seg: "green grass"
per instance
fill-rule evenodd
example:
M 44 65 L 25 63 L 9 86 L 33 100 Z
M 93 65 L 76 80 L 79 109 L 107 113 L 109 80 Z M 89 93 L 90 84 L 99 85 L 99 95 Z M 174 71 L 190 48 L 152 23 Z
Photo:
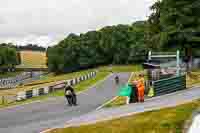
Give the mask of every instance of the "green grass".
M 56 129 L 48 133 L 182 133 L 182 131 L 185 121 L 189 119 L 190 118 L 193 111 L 200 107 L 200 100 L 186 104 L 180 105 L 176 107 L 162 109 L 138 114 L 130 116 L 103 122 L 100 122 L 95 124 L 77 127 L 64 128 Z
M 30 99 L 24 100 L 26 101 L 15 102 L 7 104 L 0 104 L 0 108 L 6 107 L 9 106 L 17 105 L 33 102 L 39 100 L 43 100 L 54 97 L 59 97 L 64 96 L 64 91 L 62 90 L 58 90 L 54 92 L 46 95 L 35 97 L 34 97 Z M 97 82 L 103 79 L 110 74 L 108 73 L 110 72 L 101 72 L 97 73 L 96 77 L 80 82 L 81 83 L 75 86 L 74 87 L 76 92 L 79 92 L 84 90 L 91 86 Z M 2 103 L 1 100 L 0 98 L 0 103 Z
M 188 74 L 187 75 L 187 86 L 188 88 L 193 86 L 194 85 L 200 85 L 200 69 L 196 70 L 195 70 Z
M 5 73 L 0 73 L 0 79 L 3 78 L 14 77 L 23 72 L 7 72 Z
M 131 72 L 144 70 L 142 69 L 142 65 L 115 65 L 111 67 L 109 66 L 103 66 L 98 68 L 99 71 L 111 71 L 112 70 L 114 72 Z
M 77 91 L 81 91 L 88 87 L 93 85 L 94 84 L 98 81 L 102 80 L 103 79 L 111 73 L 107 72 L 98 72 L 95 78 L 93 78 L 89 80 L 84 81 L 80 84 L 76 85 L 76 89 Z
M 79 92 L 84 90 L 93 85 L 99 81 L 103 79 L 111 73 L 108 72 L 101 72 L 97 73 L 96 77 L 93 78 L 88 80 L 83 81 L 79 84 L 78 84 L 75 86 L 74 87 L 76 92 Z M 57 91 L 49 95 L 56 96 L 64 96 L 64 94 L 63 90 L 58 90 L 60 91 Z
M 121 96 L 118 97 L 113 101 L 109 103 L 104 106 L 105 108 L 116 107 L 121 106 L 126 104 L 126 97 L 119 97 Z

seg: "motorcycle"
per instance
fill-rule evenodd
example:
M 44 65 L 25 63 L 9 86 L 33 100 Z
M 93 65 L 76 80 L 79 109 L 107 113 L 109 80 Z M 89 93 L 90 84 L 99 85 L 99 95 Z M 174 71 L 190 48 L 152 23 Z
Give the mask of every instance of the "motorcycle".
M 115 78 L 115 83 L 118 84 L 119 84 L 119 77 L 117 75 Z

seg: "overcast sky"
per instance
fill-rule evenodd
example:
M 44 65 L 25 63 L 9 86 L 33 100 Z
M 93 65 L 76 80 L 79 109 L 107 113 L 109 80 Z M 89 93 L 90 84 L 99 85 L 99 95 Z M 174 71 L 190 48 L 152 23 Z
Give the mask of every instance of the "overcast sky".
M 90 30 L 95 30 L 108 25 L 125 24 L 129 24 L 135 21 L 140 20 L 145 20 L 150 13 L 149 7 L 152 5 L 154 0 L 0 0 L 0 42 L 12 42 L 18 45 L 24 45 L 28 43 L 36 43 L 43 46 L 47 46 L 55 44 L 61 40 L 65 37 L 70 33 L 82 33 L 86 32 Z

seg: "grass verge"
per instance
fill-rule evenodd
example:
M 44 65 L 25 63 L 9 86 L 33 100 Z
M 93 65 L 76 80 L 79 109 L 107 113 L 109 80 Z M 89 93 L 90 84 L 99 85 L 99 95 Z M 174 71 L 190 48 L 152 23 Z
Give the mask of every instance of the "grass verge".
M 200 69 L 196 70 L 195 70 L 188 74 L 187 75 L 187 79 L 186 77 L 187 83 L 187 87 L 189 88 L 193 86 L 194 85 L 200 85 Z
M 11 104 L 0 104 L 0 108 L 16 105 L 25 104 L 25 103 L 29 103 L 40 100 L 43 100 L 54 97 L 64 96 L 64 92 L 63 90 L 60 90 L 56 91 L 52 93 L 46 95 L 30 98 L 32 99 L 28 99 L 24 101 L 9 103 Z M 74 87 L 76 92 L 79 92 L 84 90 L 93 85 L 99 81 L 104 79 L 104 78 L 110 74 L 109 72 L 98 72 L 96 76 L 95 78 L 94 76 L 94 78 L 83 81 L 79 84 L 75 86 Z
M 0 73 L 0 79 L 3 78 L 14 77 L 20 74 L 21 73 L 23 72 L 7 72 L 5 73 Z
M 121 72 L 130 72 L 139 71 L 143 70 L 142 65 L 116 65 L 112 66 L 102 66 L 97 69 L 100 71 L 106 71 Z
M 91 125 L 76 127 L 57 129 L 53 130 L 48 133 L 182 133 L 183 125 L 184 127 L 184 122 L 188 119 L 189 119 L 193 111 L 200 107 L 200 100 L 199 100 L 186 104 L 180 105 L 176 107 L 162 109 L 138 114 L 109 121 L 101 122 Z

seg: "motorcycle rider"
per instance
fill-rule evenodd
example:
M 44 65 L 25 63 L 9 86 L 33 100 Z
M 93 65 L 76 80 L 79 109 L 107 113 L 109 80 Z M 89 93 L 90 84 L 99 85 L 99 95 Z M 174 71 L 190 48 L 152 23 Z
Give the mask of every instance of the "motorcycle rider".
M 75 92 L 73 87 L 71 86 L 67 86 L 69 85 L 65 86 L 64 90 L 65 92 L 65 98 L 67 99 L 69 106 L 75 105 L 76 106 L 77 104 L 77 100 Z

